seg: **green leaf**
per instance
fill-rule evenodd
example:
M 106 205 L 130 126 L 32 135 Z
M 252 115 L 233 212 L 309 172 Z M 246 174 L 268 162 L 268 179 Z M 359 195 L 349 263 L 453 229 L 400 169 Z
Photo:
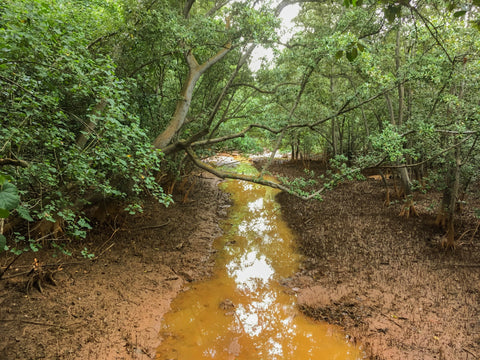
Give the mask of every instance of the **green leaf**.
M 467 11 L 463 10 L 459 11 L 458 11 L 453 14 L 453 16 L 457 18 L 460 17 L 464 16 L 465 15 Z
M 0 218 L 8 218 L 10 214 L 10 212 L 8 210 L 1 208 L 0 209 Z
M 476 6 L 480 6 L 480 0 L 472 0 L 472 4 Z
M 351 62 L 355 60 L 357 58 L 358 54 L 357 48 L 355 47 L 347 51 L 346 55 L 347 59 Z
M 337 60 L 338 60 L 343 57 L 343 52 L 344 54 L 343 50 L 340 50 L 336 52 L 335 57 Z
M 399 5 L 388 5 L 384 10 L 384 14 L 386 18 L 389 22 L 393 22 L 395 19 L 401 15 L 401 6 Z
M 452 11 L 455 9 L 456 5 L 456 4 L 452 2 L 447 5 L 447 10 L 451 12 Z
M 8 175 L 2 174 L 0 174 L 0 186 L 9 181 L 12 181 L 12 177 Z
M 4 209 L 9 211 L 14 209 L 18 207 L 20 199 L 17 187 L 9 182 L 5 182 L 0 188 L 0 209 Z
M 25 219 L 26 220 L 31 222 L 34 221 L 32 217 L 30 215 L 29 211 L 25 207 L 19 206 L 16 209 L 21 218 Z
M 473 27 L 479 31 L 480 31 L 480 20 L 475 20 L 477 21 L 472 21 L 470 22 L 472 26 Z
M 0 234 L 0 252 L 4 251 L 6 246 L 6 237 L 4 235 Z

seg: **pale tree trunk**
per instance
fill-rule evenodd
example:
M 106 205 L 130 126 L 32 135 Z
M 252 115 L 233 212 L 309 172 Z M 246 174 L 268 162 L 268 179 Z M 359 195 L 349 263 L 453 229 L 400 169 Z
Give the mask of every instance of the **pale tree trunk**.
M 457 202 L 460 185 L 460 170 L 461 166 L 460 153 L 460 147 L 455 147 L 455 160 L 451 172 L 450 170 L 446 176 L 446 181 L 445 188 L 443 195 L 441 207 L 437 216 L 436 223 L 446 229 L 447 232 L 441 242 L 442 247 L 449 248 L 455 248 L 454 218 Z
M 97 125 L 96 118 L 100 118 L 105 108 L 107 103 L 105 99 L 102 99 L 93 109 L 92 116 L 89 118 L 88 123 L 85 124 L 83 132 L 79 135 L 76 141 L 77 146 L 81 149 L 84 148 L 90 136 L 95 130 Z
M 203 74 L 215 64 L 225 57 L 231 49 L 231 45 L 229 44 L 222 49 L 200 66 L 195 58 L 192 52 L 189 50 L 185 56 L 189 69 L 188 75 L 181 91 L 179 99 L 177 103 L 175 111 L 166 129 L 161 134 L 157 136 L 153 143 L 153 146 L 158 149 L 162 149 L 168 145 L 176 134 L 184 124 L 190 107 L 195 87 L 197 82 Z
M 370 133 L 369 126 L 367 120 L 367 118 L 365 114 L 363 106 L 362 105 L 361 110 L 362 117 L 364 124 L 366 137 L 368 140 L 367 144 L 367 148 L 369 152 L 373 151 L 372 145 L 370 139 Z
M 398 85 L 398 112 L 397 125 L 401 126 L 403 123 L 403 118 L 404 110 L 403 112 L 404 104 L 404 86 L 402 81 Z M 398 72 L 400 68 L 400 33 L 401 21 L 396 35 L 395 62 L 397 75 L 398 77 Z
M 403 166 L 398 169 L 403 195 L 405 198 L 405 202 L 399 215 L 408 217 L 413 216 L 419 216 L 415 208 L 412 193 L 412 184 L 408 170 L 406 166 Z M 404 103 L 405 91 L 403 81 L 399 81 L 398 88 L 398 111 L 395 126 L 402 126 L 404 115 Z M 397 77 L 398 78 L 401 62 L 400 54 L 401 44 L 401 30 L 402 24 L 400 19 L 396 35 L 395 60 L 395 65 Z M 398 165 L 405 165 L 407 161 L 404 156 L 398 163 Z
M 336 121 L 336 117 L 333 117 L 331 121 L 331 132 L 332 152 L 332 157 L 334 157 L 338 154 L 337 143 L 336 128 L 337 126 Z M 333 109 L 333 96 L 334 86 L 333 75 L 331 75 L 330 78 L 330 89 L 331 98 L 330 100 L 331 106 Z
M 393 106 L 389 95 L 386 91 L 384 96 L 385 96 L 387 107 L 389 112 L 390 122 L 393 125 L 397 124 L 396 123 L 396 121 Z
M 461 149 L 459 143 L 455 148 L 455 159 L 446 175 L 446 180 L 445 189 L 443 195 L 441 207 L 437 216 L 436 223 L 447 229 L 446 230 L 446 234 L 442 240 L 441 245 L 446 248 L 455 248 L 454 220 L 457 203 L 459 197 L 460 183 L 460 170 L 462 165 L 461 158 Z M 465 81 L 461 81 L 460 88 L 458 91 L 458 98 L 462 100 L 464 93 Z M 447 114 L 448 118 L 452 113 L 448 109 Z M 463 66 L 465 69 L 465 64 Z

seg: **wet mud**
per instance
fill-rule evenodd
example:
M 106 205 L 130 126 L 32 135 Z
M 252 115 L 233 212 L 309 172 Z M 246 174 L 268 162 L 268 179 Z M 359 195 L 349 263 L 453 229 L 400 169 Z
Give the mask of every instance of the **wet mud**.
M 278 195 L 284 218 L 296 234 L 300 251 L 305 256 L 302 270 L 290 282 L 290 286 L 299 288 L 298 305 L 307 315 L 343 326 L 349 334 L 365 346 L 370 357 L 376 359 L 479 359 L 480 353 L 480 235 L 471 236 L 478 225 L 473 209 L 480 207 L 478 199 L 470 196 L 468 207 L 457 219 L 457 238 L 463 237 L 454 251 L 444 251 L 439 244 L 445 232 L 434 225 L 436 204 L 440 202 L 440 193 L 415 194 L 416 206 L 419 216 L 411 218 L 399 217 L 403 201 L 394 198 L 390 206 L 384 206 L 385 189 L 381 181 L 368 180 L 363 182 L 345 182 L 324 195 L 323 201 L 306 202 L 284 193 Z M 304 163 L 273 165 L 270 170 L 279 176 L 303 176 Z M 323 172 L 322 164 L 312 162 L 306 165 L 318 174 Z
M 480 359 L 480 235 L 471 236 L 478 223 L 472 210 L 480 207 L 478 199 L 468 198 L 466 211 L 458 217 L 457 238 L 466 233 L 454 251 L 443 251 L 439 245 L 443 232 L 434 226 L 434 204 L 439 202 L 439 193 L 415 194 L 419 217 L 406 219 L 398 216 L 403 203 L 394 199 L 390 207 L 383 206 L 385 193 L 381 182 L 371 180 L 363 182 L 346 182 L 324 195 L 324 202 L 304 202 L 284 193 L 277 196 L 283 216 L 297 239 L 298 248 L 304 257 L 296 274 L 279 280 L 285 289 L 297 293 L 297 305 L 306 315 L 343 327 L 351 342 L 363 344 L 371 359 Z M 217 186 L 218 181 L 201 174 L 184 204 L 185 193 L 175 194 L 177 203 L 168 209 L 146 201 L 144 212 L 122 222 L 111 221 L 100 226 L 73 250 L 73 257 L 52 259 L 50 250 L 23 256 L 0 282 L 0 359 L 151 359 L 155 357 L 163 315 L 169 311 L 172 299 L 185 289 L 212 275 L 216 250 L 212 245 L 221 233 L 219 222 L 226 218 L 230 200 Z M 25 285 L 35 257 L 43 265 L 53 265 L 56 286 L 47 283 L 41 293 L 35 287 L 27 294 Z M 284 162 L 269 169 L 276 174 L 286 176 L 303 176 L 304 164 Z M 100 256 L 93 262 L 83 258 L 80 253 L 85 246 Z M 227 313 L 231 305 L 226 299 L 218 304 Z M 2 253 L 0 266 L 5 267 L 11 258 Z M 314 162 L 309 169 L 317 170 Z

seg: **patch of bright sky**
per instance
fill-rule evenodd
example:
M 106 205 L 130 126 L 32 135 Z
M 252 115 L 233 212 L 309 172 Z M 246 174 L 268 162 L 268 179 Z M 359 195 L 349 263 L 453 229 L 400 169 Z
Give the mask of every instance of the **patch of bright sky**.
M 280 37 L 281 43 L 286 43 L 294 34 L 298 30 L 295 26 L 293 19 L 298 15 L 300 8 L 299 4 L 294 4 L 285 7 L 280 14 L 281 22 Z M 268 49 L 261 46 L 257 46 L 252 54 L 252 59 L 249 66 L 251 70 L 255 72 L 261 67 L 263 62 L 267 67 L 271 67 L 273 64 L 274 54 L 272 49 Z M 283 47 L 279 45 L 279 50 Z

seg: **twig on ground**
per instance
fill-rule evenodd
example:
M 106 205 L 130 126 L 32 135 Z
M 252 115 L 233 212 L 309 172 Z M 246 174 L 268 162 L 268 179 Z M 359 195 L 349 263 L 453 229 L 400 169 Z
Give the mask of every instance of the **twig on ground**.
M 479 358 L 476 354 L 469 350 L 465 348 L 462 348 L 462 350 L 473 356 L 476 360 L 477 359 Z
M 147 226 L 134 229 L 128 228 L 123 230 L 140 230 L 153 229 L 163 227 L 169 224 L 170 223 L 170 219 L 168 219 L 167 222 L 166 222 L 162 224 L 150 226 Z

